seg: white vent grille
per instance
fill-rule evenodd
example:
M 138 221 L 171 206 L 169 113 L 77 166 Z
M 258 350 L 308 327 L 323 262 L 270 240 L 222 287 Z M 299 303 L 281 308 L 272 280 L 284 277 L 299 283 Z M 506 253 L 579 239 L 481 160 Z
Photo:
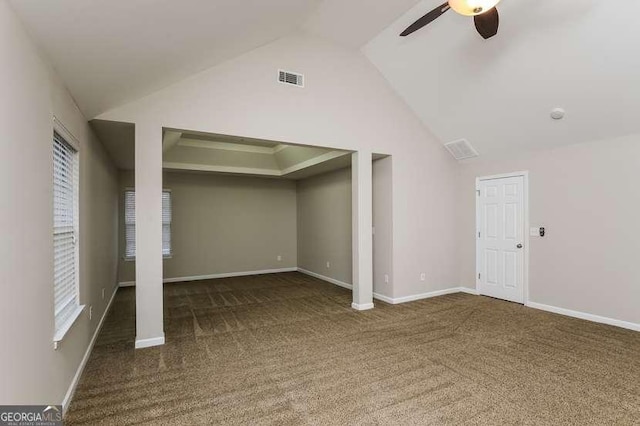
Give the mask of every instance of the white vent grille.
M 278 81 L 281 83 L 294 85 L 300 87 L 304 87 L 304 76 L 305 75 L 301 74 L 282 70 L 278 70 Z
M 447 143 L 445 146 L 447 149 L 453 156 L 456 160 L 460 160 L 479 156 L 479 154 L 471 144 L 465 139 L 462 139 L 457 141 Z

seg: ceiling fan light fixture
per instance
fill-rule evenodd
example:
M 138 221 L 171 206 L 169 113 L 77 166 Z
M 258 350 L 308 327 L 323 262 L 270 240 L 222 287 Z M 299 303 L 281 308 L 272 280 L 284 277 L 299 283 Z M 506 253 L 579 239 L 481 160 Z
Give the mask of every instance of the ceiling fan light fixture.
M 462 15 L 467 16 L 474 16 L 479 15 L 488 11 L 495 7 L 501 0 L 449 0 L 448 3 L 451 8 L 456 12 Z

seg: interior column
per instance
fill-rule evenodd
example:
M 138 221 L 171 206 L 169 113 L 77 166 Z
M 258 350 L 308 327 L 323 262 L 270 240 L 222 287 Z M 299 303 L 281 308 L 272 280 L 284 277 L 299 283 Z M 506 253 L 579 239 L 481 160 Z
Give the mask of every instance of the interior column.
M 372 226 L 372 152 L 363 150 L 352 153 L 352 229 L 353 299 L 352 308 L 359 310 L 373 309 L 373 249 Z
M 163 280 L 162 231 L 162 127 L 143 123 L 136 123 L 135 130 L 135 189 L 136 207 L 135 211 L 136 231 L 136 333 L 135 348 L 141 348 L 164 344 L 163 317 Z

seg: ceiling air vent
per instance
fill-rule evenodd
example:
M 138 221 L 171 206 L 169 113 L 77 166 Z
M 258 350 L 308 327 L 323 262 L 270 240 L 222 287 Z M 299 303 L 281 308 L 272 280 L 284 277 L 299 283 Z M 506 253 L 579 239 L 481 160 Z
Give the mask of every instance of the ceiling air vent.
M 447 149 L 453 156 L 455 159 L 460 160 L 479 156 L 478 152 L 474 148 L 466 139 L 461 139 L 461 140 L 450 142 L 444 145 Z
M 290 72 L 289 71 L 279 70 L 278 73 L 278 81 L 285 84 L 289 84 L 294 85 L 300 87 L 304 87 L 304 77 L 302 74 Z

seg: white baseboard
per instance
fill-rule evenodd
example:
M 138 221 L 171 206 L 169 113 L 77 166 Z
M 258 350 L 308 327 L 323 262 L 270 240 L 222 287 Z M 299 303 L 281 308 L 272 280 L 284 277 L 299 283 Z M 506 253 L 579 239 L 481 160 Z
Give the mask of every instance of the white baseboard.
M 464 287 L 460 287 L 457 289 L 461 292 L 473 295 L 479 295 L 479 291 L 477 289 L 473 288 Z
M 149 347 L 163 345 L 165 342 L 164 332 L 163 335 L 158 337 L 143 339 L 137 339 L 136 337 L 135 343 L 135 347 L 136 349 L 147 348 Z
M 347 289 L 352 290 L 354 285 L 340 281 L 339 280 L 324 276 L 320 274 L 298 267 L 296 270 L 301 273 L 305 274 L 336 285 Z
M 401 297 L 395 298 L 386 298 L 389 300 L 387 303 L 395 304 L 399 304 L 436 297 L 451 294 L 458 293 L 462 291 L 459 287 L 452 288 L 440 290 L 419 294 Z
M 163 279 L 163 283 L 168 283 L 183 282 L 203 280 L 223 278 L 257 275 L 280 273 L 289 272 L 294 272 L 299 269 L 296 267 L 286 267 L 288 268 L 270 269 L 266 270 L 250 271 L 223 273 L 205 275 L 167 278 Z M 120 282 L 118 286 L 123 287 L 135 286 L 135 281 L 128 281 L 124 282 Z
M 449 294 L 461 292 L 477 294 L 473 289 L 458 287 L 453 288 L 426 293 L 397 298 L 393 298 L 379 293 L 373 293 L 374 298 L 390 304 L 398 304 Z M 308 275 L 351 290 L 353 289 L 353 285 L 301 268 L 297 268 L 298 272 Z M 373 304 L 362 305 L 353 304 L 352 308 L 361 310 L 373 308 Z M 359 309 L 365 306 L 367 306 L 363 309 Z M 355 305 L 360 307 L 353 306 Z
M 390 304 L 394 304 L 394 299 L 388 296 L 377 293 L 374 292 L 373 295 L 374 299 L 376 299 Z
M 567 309 L 534 302 L 527 302 L 525 306 L 532 308 L 554 313 L 567 316 L 604 324 L 615 326 L 636 331 L 640 331 L 640 324 L 615 319 Z
M 109 311 L 116 294 L 118 286 L 116 286 L 112 294 L 89 344 L 78 368 L 61 404 L 63 409 L 63 415 L 66 413 L 74 395 L 78 384 L 96 341 L 105 319 Z
M 361 311 L 372 309 L 374 308 L 374 304 L 372 303 L 362 304 L 358 304 L 354 302 L 351 306 L 354 309 Z

